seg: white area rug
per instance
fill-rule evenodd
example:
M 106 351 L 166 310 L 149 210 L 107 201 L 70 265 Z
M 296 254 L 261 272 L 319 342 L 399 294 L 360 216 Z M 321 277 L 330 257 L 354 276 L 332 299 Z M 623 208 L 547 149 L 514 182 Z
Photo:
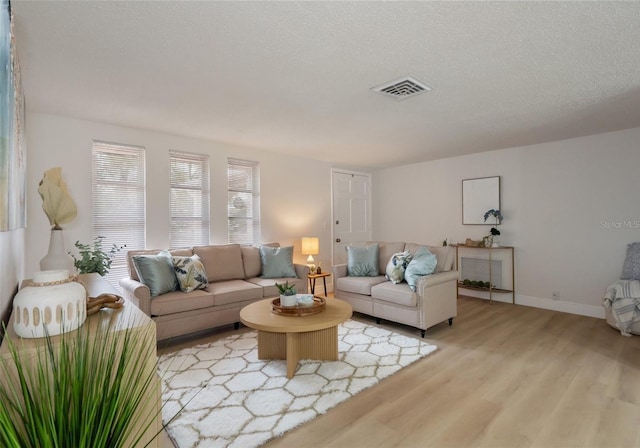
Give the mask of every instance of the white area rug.
M 171 437 L 179 448 L 196 447 L 256 447 L 314 418 L 412 363 L 436 350 L 436 346 L 383 329 L 350 320 L 339 326 L 339 361 L 301 361 L 294 377 L 286 379 L 286 361 L 262 361 L 257 359 L 257 337 L 254 331 L 233 335 L 215 342 L 181 350 L 160 358 L 160 372 L 163 379 L 163 417 L 165 422 L 187 402 L 185 409 L 167 428 Z

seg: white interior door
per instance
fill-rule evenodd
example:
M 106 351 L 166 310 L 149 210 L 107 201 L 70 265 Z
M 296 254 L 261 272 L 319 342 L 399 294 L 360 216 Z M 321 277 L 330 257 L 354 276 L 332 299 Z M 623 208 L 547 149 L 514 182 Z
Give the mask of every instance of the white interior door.
M 344 264 L 347 260 L 346 248 L 350 243 L 371 240 L 371 175 L 367 173 L 361 173 L 348 171 L 332 170 L 332 178 L 333 224 L 332 228 L 333 240 L 333 264 Z

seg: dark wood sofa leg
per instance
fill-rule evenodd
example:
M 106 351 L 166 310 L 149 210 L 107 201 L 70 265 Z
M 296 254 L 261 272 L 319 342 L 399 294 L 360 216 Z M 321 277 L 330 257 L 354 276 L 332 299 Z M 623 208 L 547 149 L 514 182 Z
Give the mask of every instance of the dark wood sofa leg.
M 380 325 L 381 321 L 381 320 L 380 318 L 376 318 L 376 324 Z
M 238 330 L 240 326 L 240 322 L 235 322 L 234 325 L 234 329 L 237 330 Z
M 450 326 L 452 326 L 453 320 L 453 318 L 449 318 L 449 319 L 448 321 Z
M 426 330 L 421 330 L 421 337 L 424 338 L 426 333 Z

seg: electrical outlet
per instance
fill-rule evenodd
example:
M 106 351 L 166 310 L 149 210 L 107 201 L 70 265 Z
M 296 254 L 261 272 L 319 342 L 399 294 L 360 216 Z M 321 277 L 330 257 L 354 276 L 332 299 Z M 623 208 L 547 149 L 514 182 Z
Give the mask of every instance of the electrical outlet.
M 553 300 L 559 300 L 560 296 L 559 292 L 557 291 L 553 291 L 552 294 Z

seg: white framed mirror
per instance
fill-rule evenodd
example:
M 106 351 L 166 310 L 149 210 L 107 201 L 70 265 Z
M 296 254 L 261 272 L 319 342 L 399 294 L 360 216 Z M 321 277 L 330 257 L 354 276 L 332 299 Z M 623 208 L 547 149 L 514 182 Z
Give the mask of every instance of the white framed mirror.
M 500 210 L 500 176 L 470 179 L 462 179 L 462 225 L 472 225 L 493 224 L 493 222 L 484 222 L 484 214 L 491 209 Z

